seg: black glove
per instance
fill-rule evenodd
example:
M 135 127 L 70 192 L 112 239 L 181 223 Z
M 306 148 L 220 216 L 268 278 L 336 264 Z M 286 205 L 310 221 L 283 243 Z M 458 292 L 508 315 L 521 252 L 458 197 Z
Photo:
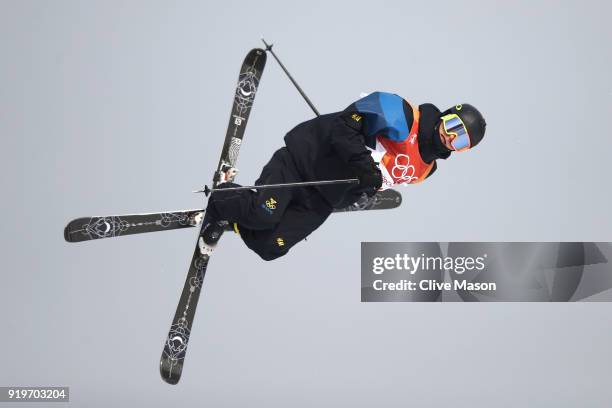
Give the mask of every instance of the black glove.
M 371 197 L 375 194 L 377 190 L 381 188 L 383 179 L 382 174 L 379 168 L 374 164 L 364 172 L 363 170 L 359 176 L 360 181 L 359 186 L 364 190 L 367 195 Z

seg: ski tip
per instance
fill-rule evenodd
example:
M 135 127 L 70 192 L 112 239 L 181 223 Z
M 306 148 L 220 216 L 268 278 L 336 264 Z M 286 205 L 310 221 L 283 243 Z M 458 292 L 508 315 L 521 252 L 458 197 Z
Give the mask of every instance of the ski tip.
M 167 378 L 162 375 L 162 378 L 167 384 L 174 385 L 178 384 L 179 380 L 178 378 L 176 379 L 171 379 Z
M 65 241 L 70 243 L 74 242 L 72 239 L 70 232 L 71 232 L 70 225 L 71 227 L 71 223 L 68 223 L 64 229 L 64 237 Z
M 180 377 L 178 377 L 166 376 L 164 372 L 162 372 L 160 373 L 162 378 L 167 384 L 174 385 L 178 384 Z
M 398 206 L 402 203 L 402 196 L 400 192 L 394 189 L 391 189 L 390 191 L 391 193 L 392 191 L 394 200 Z
M 163 358 L 160 362 L 160 375 L 163 381 L 171 385 L 177 385 L 180 379 L 180 374 L 172 374 L 172 373 L 164 363 L 164 362 Z

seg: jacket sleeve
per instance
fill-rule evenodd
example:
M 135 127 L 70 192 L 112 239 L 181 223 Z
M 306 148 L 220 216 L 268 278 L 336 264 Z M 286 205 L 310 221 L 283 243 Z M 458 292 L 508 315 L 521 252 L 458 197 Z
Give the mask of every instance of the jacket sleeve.
M 376 168 L 376 164 L 366 146 L 364 137 L 362 133 L 363 123 L 364 118 L 358 113 L 348 111 L 339 115 L 335 120 L 331 134 L 331 145 L 336 152 L 346 164 L 352 167 L 359 173 L 371 171 L 373 167 Z

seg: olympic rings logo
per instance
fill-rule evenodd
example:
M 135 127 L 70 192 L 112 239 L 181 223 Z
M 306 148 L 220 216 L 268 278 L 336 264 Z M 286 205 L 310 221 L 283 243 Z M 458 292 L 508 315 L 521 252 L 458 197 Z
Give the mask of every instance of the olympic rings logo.
M 401 180 L 406 183 L 410 183 L 418 179 L 415 175 L 416 170 L 414 166 L 410 164 L 410 156 L 403 154 L 398 154 L 395 158 L 395 162 L 393 167 L 391 170 L 391 174 L 394 179 Z

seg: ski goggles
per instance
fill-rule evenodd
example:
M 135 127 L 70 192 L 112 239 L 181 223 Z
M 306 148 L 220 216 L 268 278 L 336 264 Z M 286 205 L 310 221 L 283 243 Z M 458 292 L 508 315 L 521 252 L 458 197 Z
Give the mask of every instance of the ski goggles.
M 464 151 L 470 148 L 471 146 L 470 138 L 466 127 L 463 122 L 458 115 L 454 114 L 449 114 L 442 117 L 442 123 L 444 127 L 445 132 L 452 137 L 451 144 L 455 150 L 459 152 Z

